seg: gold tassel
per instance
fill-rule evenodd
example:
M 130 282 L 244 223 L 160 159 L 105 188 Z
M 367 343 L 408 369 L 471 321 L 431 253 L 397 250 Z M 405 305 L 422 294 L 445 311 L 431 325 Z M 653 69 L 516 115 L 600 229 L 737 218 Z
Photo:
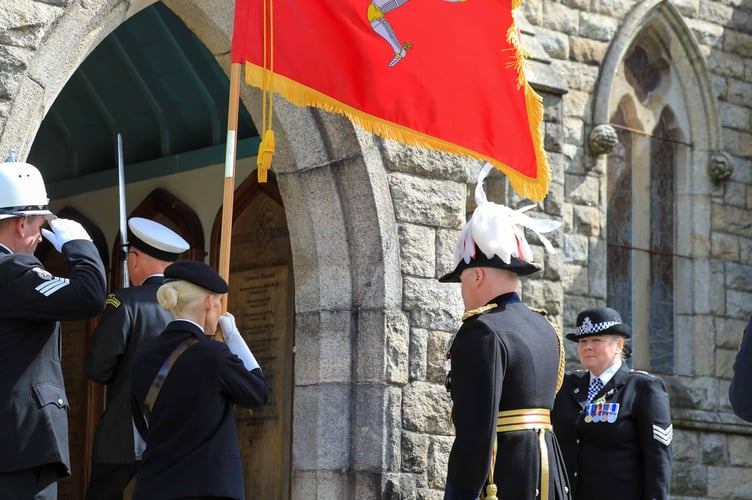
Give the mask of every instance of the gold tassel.
M 495 484 L 490 484 L 486 486 L 485 499 L 488 500 L 498 500 L 496 495 L 497 493 L 497 488 Z
M 264 134 L 264 136 L 259 146 L 259 150 L 257 155 L 258 177 L 258 182 L 263 183 L 267 182 L 267 173 L 270 168 L 275 148 L 274 131 L 268 128 Z

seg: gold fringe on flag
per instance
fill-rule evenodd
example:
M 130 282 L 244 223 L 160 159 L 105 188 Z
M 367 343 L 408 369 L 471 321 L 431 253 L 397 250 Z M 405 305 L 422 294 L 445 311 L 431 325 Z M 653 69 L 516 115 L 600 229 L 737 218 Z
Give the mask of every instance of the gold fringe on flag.
M 512 0 L 512 24 L 507 32 L 507 40 L 515 49 L 512 65 L 518 73 L 517 89 L 523 87 L 532 142 L 535 153 L 537 178 L 527 177 L 508 165 L 472 150 L 428 135 L 368 114 L 334 99 L 322 93 L 279 74 L 273 74 L 273 56 L 263 62 L 269 69 L 247 62 L 245 69 L 246 82 L 250 85 L 262 89 L 264 93 L 264 123 L 262 127 L 264 134 L 259 154 L 264 155 L 263 166 L 259 164 L 259 176 L 269 167 L 274 149 L 274 139 L 271 127 L 272 104 L 271 93 L 276 92 L 294 105 L 303 107 L 308 106 L 343 115 L 359 127 L 384 138 L 412 146 L 429 148 L 466 156 L 490 163 L 507 176 L 514 190 L 520 195 L 533 201 L 542 201 L 548 192 L 550 181 L 549 165 L 543 145 L 543 134 L 542 130 L 543 112 L 542 99 L 530 86 L 525 75 L 527 53 L 521 46 L 514 10 L 520 6 L 523 0 Z M 268 92 L 269 113 L 265 112 Z

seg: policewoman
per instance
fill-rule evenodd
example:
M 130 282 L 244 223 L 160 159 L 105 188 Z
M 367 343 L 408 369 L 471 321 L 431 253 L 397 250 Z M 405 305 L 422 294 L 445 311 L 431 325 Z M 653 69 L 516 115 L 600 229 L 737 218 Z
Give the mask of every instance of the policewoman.
M 98 425 L 93 445 L 91 475 L 87 491 L 87 500 L 122 500 L 124 491 L 136 472 L 145 444 L 133 427 L 130 381 L 131 364 L 137 350 L 145 342 L 157 336 L 174 317 L 159 305 L 156 297 L 158 288 L 163 284 L 164 269 L 190 248 L 189 244 L 178 234 L 156 221 L 139 217 L 133 217 L 128 220 L 127 251 L 127 263 L 128 275 L 134 286 L 120 289 L 108 295 L 102 316 L 91 337 L 85 365 L 87 376 L 96 382 L 107 385 L 105 410 Z
M 229 291 L 226 282 L 209 266 L 202 262 L 182 260 L 165 268 L 164 283 L 156 293 L 160 305 L 171 312 L 175 318 L 158 337 L 144 344 L 135 357 L 131 374 L 134 417 L 139 431 L 146 439 L 146 448 L 136 478 L 133 500 L 201 499 L 244 499 L 244 487 L 237 435 L 234 407 L 257 408 L 265 404 L 268 398 L 267 384 L 259 365 L 238 330 L 231 314 L 221 315 L 221 295 Z M 208 336 L 215 334 L 219 323 L 225 342 L 212 341 Z
M 65 389 L 61 364 L 61 347 L 62 343 L 60 321 L 85 319 L 96 316 L 102 309 L 106 293 L 105 270 L 97 249 L 85 229 L 76 221 L 56 218 L 48 208 L 46 189 L 40 172 L 32 165 L 20 162 L 0 163 L 0 499 L 57 499 L 57 481 L 71 475 L 69 453 L 67 415 L 69 404 Z M 34 254 L 43 234 L 66 261 L 67 277 L 55 276 L 46 271 Z
M 665 500 L 669 498 L 672 458 L 671 444 L 673 432 L 668 395 L 664 383 L 660 378 L 642 371 L 632 370 L 623 362 L 630 356 L 630 349 L 626 342 L 631 337 L 631 330 L 622 320 L 618 312 L 608 307 L 598 307 L 579 312 L 575 332 L 566 335 L 569 340 L 577 342 L 580 362 L 587 369 L 566 375 L 561 389 L 557 395 L 552 416 L 554 429 L 561 445 L 575 500 Z
M 524 214 L 526 209 L 516 210 L 487 201 L 482 185 L 491 168 L 488 164 L 480 172 L 475 194 L 478 206 L 460 234 L 455 253 L 455 270 L 441 278 L 441 282 L 460 282 L 462 298 L 466 310 L 461 327 L 451 340 L 448 351 L 451 367 L 447 382 L 453 404 L 451 415 L 455 430 L 455 438 L 449 458 L 444 498 L 448 500 L 475 500 L 483 493 L 486 499 L 541 500 L 570 499 L 562 456 L 551 426 L 550 413 L 564 367 L 564 353 L 561 339 L 542 311 L 531 310 L 519 297 L 520 277 L 539 271 L 542 267 L 532 261 L 532 253 L 524 235 L 525 228 L 535 231 L 548 250 L 554 250 L 540 233 L 556 229 L 560 223 L 530 217 Z

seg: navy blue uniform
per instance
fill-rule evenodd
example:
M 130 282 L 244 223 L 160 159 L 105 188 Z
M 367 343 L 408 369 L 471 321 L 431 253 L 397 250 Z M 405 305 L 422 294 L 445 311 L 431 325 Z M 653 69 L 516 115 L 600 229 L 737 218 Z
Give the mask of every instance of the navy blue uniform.
M 105 498 L 122 498 L 123 490 L 135 472 L 136 461 L 133 426 L 130 381 L 131 365 L 136 351 L 144 342 L 156 337 L 173 318 L 171 313 L 162 308 L 157 302 L 156 294 L 164 279 L 160 274 L 148 278 L 140 285 L 119 290 L 109 295 L 100 321 L 91 338 L 89 351 L 86 358 L 86 373 L 89 378 L 99 383 L 107 385 L 107 402 L 96 432 L 92 453 L 93 471 L 87 497 L 99 500 Z M 144 441 L 137 438 L 139 454 L 143 452 Z M 122 474 L 112 474 L 114 465 L 121 466 Z M 111 464 L 102 467 L 98 464 Z
M 752 422 L 752 376 L 752 315 L 745 329 L 741 343 L 733 367 L 734 372 L 729 391 L 729 397 L 732 408 L 736 415 L 745 420 Z
M 161 335 L 143 346 L 136 355 L 132 369 L 133 410 L 139 432 L 146 438 L 147 445 L 137 477 L 133 500 L 161 500 L 196 497 L 223 497 L 237 499 L 244 499 L 244 488 L 233 405 L 245 408 L 256 408 L 266 403 L 269 394 L 266 381 L 260 369 L 246 370 L 242 362 L 225 344 L 208 339 L 195 324 L 184 320 L 174 320 Z M 142 416 L 146 395 L 160 368 L 172 352 L 185 340 L 193 336 L 198 339 L 197 343 L 187 348 L 174 364 L 165 381 L 152 410 L 147 431 Z
M 600 500 L 606 498 L 610 500 L 665 500 L 669 498 L 672 456 L 671 442 L 673 431 L 671 422 L 669 398 L 662 379 L 644 372 L 631 370 L 623 365 L 594 398 L 595 405 L 588 410 L 585 404 L 590 380 L 589 371 L 580 371 L 567 375 L 557 396 L 552 416 L 554 429 L 562 449 L 575 500 Z M 606 416 L 616 411 L 612 422 L 593 421 L 593 413 Z
M 529 500 L 537 498 L 541 480 L 541 451 L 538 433 L 532 429 L 496 433 L 498 411 L 552 408 L 557 385 L 561 352 L 557 333 L 543 315 L 528 308 L 513 292 L 491 300 L 497 307 L 465 320 L 455 337 L 450 348 L 452 412 L 456 435 L 449 459 L 445 499 L 475 499 L 489 475 L 494 437 L 498 439 L 494 482 L 498 488 L 498 497 L 502 499 Z M 549 430 L 544 432 L 549 474 L 549 500 L 569 499 L 566 474 L 556 436 Z
M 40 261 L 31 254 L 12 254 L 0 245 L 0 285 L 2 292 L 0 303 L 0 444 L 0 472 L 10 472 L 50 465 L 56 467 L 58 477 L 70 476 L 67 415 L 68 404 L 61 366 L 61 349 L 60 320 L 81 320 L 96 316 L 103 308 L 106 292 L 106 280 L 104 267 L 94 243 L 87 240 L 73 240 L 63 244 L 62 251 L 68 266 L 68 278 L 54 277 L 44 269 Z

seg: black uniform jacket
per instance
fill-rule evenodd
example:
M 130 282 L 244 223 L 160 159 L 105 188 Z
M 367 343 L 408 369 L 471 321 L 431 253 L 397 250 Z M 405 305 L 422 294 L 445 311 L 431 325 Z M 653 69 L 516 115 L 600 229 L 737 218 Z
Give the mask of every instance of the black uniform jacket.
M 575 500 L 607 499 L 612 500 L 636 500 L 668 499 L 671 475 L 672 452 L 671 443 L 673 432 L 671 421 L 669 400 L 663 381 L 658 377 L 639 371 L 631 370 L 623 364 L 613 377 L 594 398 L 594 403 L 617 403 L 619 407 L 614 423 L 586 421 L 585 401 L 590 380 L 589 371 L 580 371 L 567 375 L 555 403 L 553 415 L 554 429 L 562 448 Z
M 62 252 L 68 264 L 68 278 L 55 277 L 45 270 L 37 258 L 29 254 L 10 254 L 4 247 L 0 248 L 0 390 L 0 473 L 32 468 L 45 464 L 57 464 L 60 477 L 70 475 L 67 417 L 68 400 L 65 392 L 61 363 L 61 341 L 59 320 L 80 320 L 95 316 L 102 310 L 106 293 L 106 281 L 104 268 L 96 248 L 89 240 L 73 240 L 63 245 Z
M 157 500 L 190 497 L 224 497 L 236 499 L 244 499 L 244 489 L 233 404 L 245 408 L 256 408 L 266 403 L 268 396 L 266 381 L 260 369 L 246 370 L 241 360 L 229 350 L 225 344 L 208 339 L 195 324 L 183 320 L 172 321 L 160 336 L 144 344 L 136 355 L 132 370 L 133 411 L 139 432 L 146 438 L 146 448 L 136 481 L 133 500 Z M 168 374 L 152 410 L 147 431 L 142 415 L 145 397 L 160 368 L 175 348 L 190 336 L 196 337 L 199 342 L 187 348 L 174 364 Z
M 136 351 L 144 342 L 158 336 L 173 318 L 171 313 L 162 308 L 157 302 L 156 293 L 163 280 L 161 275 L 148 277 L 142 285 L 122 289 L 109 295 L 100 321 L 91 338 L 89 351 L 86 358 L 86 374 L 92 380 L 107 385 L 107 404 L 96 432 L 91 461 L 101 463 L 133 463 L 135 459 L 130 382 L 131 365 Z
M 530 309 L 512 292 L 492 300 L 499 307 L 465 320 L 451 344 L 451 394 L 453 403 L 452 414 L 456 435 L 449 459 L 445 499 L 473 499 L 484 485 L 489 474 L 494 438 L 499 437 L 494 479 L 500 499 L 528 500 L 535 498 L 540 484 L 541 457 L 538 433 L 531 429 L 496 434 L 497 415 L 502 410 L 552 408 L 557 384 L 560 358 L 560 340 L 555 330 L 543 315 Z M 560 450 L 553 433 L 547 430 L 545 437 L 548 455 L 549 483 L 549 500 L 568 498 L 566 474 Z
M 734 372 L 729 391 L 729 399 L 734 412 L 742 419 L 752 422 L 752 315 L 745 329 L 740 347 L 733 368 Z

